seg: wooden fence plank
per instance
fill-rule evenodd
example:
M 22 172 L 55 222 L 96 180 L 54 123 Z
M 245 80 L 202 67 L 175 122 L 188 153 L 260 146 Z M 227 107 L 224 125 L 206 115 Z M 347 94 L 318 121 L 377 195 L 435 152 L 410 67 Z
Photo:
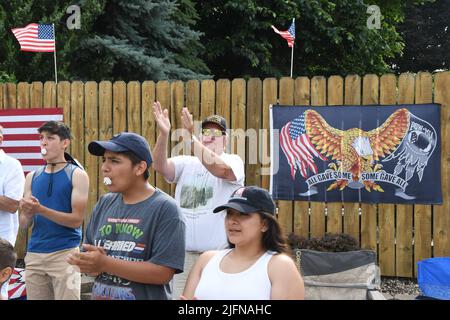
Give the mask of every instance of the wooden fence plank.
M 77 81 L 72 83 L 71 88 L 71 117 L 70 126 L 72 138 L 71 145 L 71 155 L 77 159 L 84 166 L 86 165 L 85 160 L 85 156 L 84 151 L 85 147 L 84 130 L 85 125 L 84 120 L 84 85 L 81 81 Z
M 413 257 L 412 236 L 414 208 L 413 205 L 396 205 L 396 276 L 411 277 L 413 272 Z M 398 88 L 399 92 L 398 101 L 399 104 L 414 104 L 414 95 L 415 79 L 414 75 L 408 73 L 400 74 Z
M 202 121 L 208 116 L 215 114 L 215 82 L 212 80 L 203 80 L 201 83 L 201 117 L 196 120 Z
M 326 231 L 330 233 L 343 233 L 343 219 L 342 214 L 343 206 L 342 202 L 327 202 L 327 208 Z M 343 105 L 344 101 L 344 81 L 342 77 L 338 76 L 331 76 L 328 80 L 328 105 Z
M 432 205 L 414 205 L 414 274 L 417 275 L 417 262 L 424 259 L 432 257 L 432 249 L 431 245 L 432 237 Z M 416 97 L 415 102 L 416 104 L 425 103 L 432 103 L 433 90 L 432 77 L 430 73 L 424 72 L 419 72 L 416 77 Z M 443 176 L 446 180 L 448 177 Z
M 352 236 L 359 242 L 359 228 L 360 230 L 359 221 L 359 211 L 360 203 L 353 203 L 345 202 L 343 206 L 344 210 L 343 222 L 344 232 Z M 345 99 L 344 101 L 345 105 L 361 105 L 361 78 L 357 75 L 350 75 L 345 78 Z
M 132 81 L 127 84 L 127 131 L 136 133 L 140 135 L 142 130 L 141 125 L 141 90 L 140 83 L 136 81 Z
M 310 204 L 310 227 L 311 237 L 321 237 L 325 234 L 326 224 L 326 219 L 325 214 L 326 208 L 326 204 L 322 202 L 318 202 L 312 201 Z M 327 89 L 326 88 L 326 78 L 321 76 L 316 76 L 311 79 L 311 106 L 325 106 L 326 104 Z M 318 170 L 322 171 L 326 168 L 323 167 Z
M 246 125 L 246 83 L 244 79 L 234 79 L 232 82 L 231 114 L 231 123 L 232 133 L 230 137 L 230 151 L 231 153 L 239 155 L 244 163 L 246 159 L 245 133 Z M 247 174 L 245 184 L 247 184 Z
M 43 107 L 43 86 L 42 82 L 34 82 L 31 84 L 30 93 L 30 104 L 32 108 L 39 108 Z
M 293 208 L 294 202 L 292 201 L 278 200 L 278 220 L 284 232 L 288 235 L 293 232 Z M 280 79 L 279 86 L 279 103 L 282 105 L 292 105 L 294 102 L 294 81 L 292 78 L 284 77 Z
M 88 150 L 88 144 L 93 141 L 98 140 L 99 136 L 98 134 L 99 122 L 99 117 L 98 113 L 99 109 L 98 99 L 99 95 L 97 82 L 90 81 L 85 83 L 84 94 L 85 99 L 84 118 L 85 122 L 84 129 L 84 136 L 85 142 L 84 146 L 85 158 L 85 169 L 89 177 L 90 190 L 89 194 L 88 203 L 86 210 L 83 230 L 86 230 L 87 223 L 88 223 L 92 214 L 92 211 L 98 198 L 98 191 L 99 161 L 99 157 L 90 154 Z
M 305 238 L 309 238 L 309 219 L 310 205 L 309 201 L 305 200 L 303 201 L 295 201 L 294 203 L 293 232 L 297 235 L 301 236 Z M 305 77 L 299 77 L 295 79 L 294 86 L 294 101 L 295 105 L 301 105 L 306 106 L 310 105 L 310 101 L 311 97 L 310 92 L 310 88 L 311 82 L 309 78 Z
M 113 83 L 113 134 L 119 133 L 127 130 L 127 117 L 126 104 L 127 100 L 126 83 L 123 81 L 118 81 Z
M 379 254 L 378 254 L 380 269 L 382 274 L 388 276 L 395 276 L 395 206 L 391 204 L 379 204 L 378 208 L 379 230 Z M 380 104 L 385 105 L 395 105 L 397 102 L 397 78 L 392 74 L 382 75 L 380 79 Z
M 20 82 L 17 86 L 17 108 L 23 109 L 26 108 L 30 108 L 30 86 L 29 84 L 24 82 Z
M 229 127 L 231 119 L 230 109 L 231 97 L 231 82 L 227 79 L 219 79 L 216 84 L 216 113 L 222 116 L 226 119 L 228 127 Z
M 258 135 L 261 124 L 262 91 L 262 81 L 258 78 L 251 78 L 247 84 L 247 122 L 246 133 L 247 147 L 246 167 L 245 165 L 247 176 L 247 185 L 255 185 L 260 186 L 260 168 L 258 162 L 258 152 L 260 151 L 258 147 Z
M 71 120 L 71 107 L 70 109 L 71 101 L 71 85 L 70 83 L 66 81 L 62 81 L 57 84 L 57 107 L 62 108 L 64 113 L 63 116 L 64 123 L 69 126 L 70 126 Z M 71 153 L 72 151 L 72 147 L 73 146 L 69 145 L 67 152 Z
M 44 85 L 44 97 L 43 104 L 44 108 L 51 108 L 58 107 L 57 104 L 56 100 L 57 98 L 56 94 L 57 88 L 56 83 L 52 81 L 46 81 Z
M 171 106 L 170 104 L 171 100 L 170 96 L 171 94 L 170 85 L 168 81 L 159 81 L 156 85 L 156 99 L 160 102 L 163 109 L 168 109 L 169 115 L 171 114 Z M 156 186 L 165 192 L 170 194 L 171 190 L 170 184 L 167 183 L 162 175 L 156 173 Z M 168 155 L 170 155 L 171 145 L 169 137 L 169 142 L 167 147 L 168 149 Z
M 263 82 L 262 114 L 262 123 L 261 146 L 261 180 L 261 187 L 269 190 L 270 186 L 270 129 L 270 104 L 276 104 L 277 98 L 277 80 L 274 78 L 266 78 Z
M 361 204 L 361 248 L 376 251 L 377 249 L 377 204 L 365 204 Z M 373 74 L 364 76 L 363 81 L 363 96 L 362 101 L 363 105 L 375 105 L 379 104 L 379 80 L 378 76 Z
M 99 83 L 98 114 L 98 140 L 109 140 L 113 135 L 113 124 L 112 103 L 113 99 L 112 84 L 110 81 L 102 81 Z M 104 194 L 108 193 L 108 189 L 103 183 L 103 176 L 101 168 L 103 162 L 98 160 L 98 171 L 99 173 L 97 178 L 98 192 L 99 197 Z
M 171 107 L 172 115 L 171 113 L 172 135 L 171 133 L 172 147 L 171 156 L 184 155 L 190 154 L 186 150 L 190 147 L 188 143 L 182 141 L 182 131 L 183 127 L 182 120 L 182 109 L 185 105 L 184 98 L 184 83 L 181 81 L 176 81 L 171 83 Z M 174 195 L 175 193 L 175 184 L 171 184 L 171 194 Z
M 156 124 L 154 118 L 153 111 L 152 107 L 155 100 L 156 91 L 156 84 L 152 81 L 144 81 L 141 86 L 142 92 L 142 117 L 141 122 L 142 132 L 142 136 L 146 138 L 149 143 L 152 151 L 155 145 L 157 135 L 156 130 Z M 155 172 L 152 166 L 149 171 L 150 173 L 149 181 L 151 185 L 156 186 Z
M 198 80 L 189 80 L 186 85 L 186 106 L 193 115 L 194 123 L 196 122 L 194 121 L 200 121 L 200 84 Z M 197 136 L 201 133 L 198 131 L 199 127 L 198 125 L 194 127 L 194 131 Z
M 5 87 L 4 96 L 4 107 L 5 109 L 16 108 L 17 102 L 17 91 L 16 84 L 12 83 L 7 83 Z
M 450 186 L 449 182 L 450 172 L 450 140 L 447 138 L 450 137 L 450 89 L 450 72 L 440 72 L 435 75 L 435 86 L 434 103 L 441 103 L 441 177 L 443 177 L 442 182 L 443 204 L 434 206 L 433 210 L 433 243 L 434 241 L 433 254 L 435 257 L 450 256 Z

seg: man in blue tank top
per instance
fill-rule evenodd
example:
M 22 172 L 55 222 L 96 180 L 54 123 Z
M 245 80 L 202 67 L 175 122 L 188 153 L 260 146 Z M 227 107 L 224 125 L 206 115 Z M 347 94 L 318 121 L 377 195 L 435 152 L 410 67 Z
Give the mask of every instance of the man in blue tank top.
M 81 228 L 87 204 L 89 187 L 89 180 L 86 172 L 73 163 L 68 162 L 65 157 L 65 151 L 70 143 L 70 129 L 62 123 L 54 121 L 48 121 L 39 128 L 41 152 L 47 164 L 43 167 L 27 175 L 26 179 L 24 196 L 20 203 L 21 212 L 20 219 L 20 228 L 26 228 L 32 225 L 33 229 L 28 245 L 28 250 L 25 258 L 27 295 L 28 300 L 80 300 L 81 273 L 65 261 L 68 255 L 79 250 L 82 234 Z

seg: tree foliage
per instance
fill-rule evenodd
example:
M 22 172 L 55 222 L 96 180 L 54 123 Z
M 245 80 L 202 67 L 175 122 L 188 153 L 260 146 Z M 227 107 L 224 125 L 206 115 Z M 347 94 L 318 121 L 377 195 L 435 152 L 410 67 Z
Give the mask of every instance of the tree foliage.
M 205 33 L 204 42 L 208 49 L 203 56 L 215 77 L 258 76 L 262 77 L 289 75 L 290 68 L 291 50 L 287 46 L 286 41 L 271 30 L 270 25 L 274 24 L 279 30 L 287 30 L 292 18 L 296 18 L 296 43 L 294 51 L 294 74 L 299 75 L 331 74 L 368 73 L 381 73 L 387 71 L 389 67 L 386 61 L 401 54 L 403 45 L 394 25 L 382 20 L 381 30 L 371 30 L 367 28 L 367 5 L 361 0 L 298 0 L 292 1 L 276 0 L 250 1 L 233 0 L 207 1 L 197 1 L 197 10 L 202 18 L 198 28 Z
M 398 29 L 404 39 L 406 44 L 403 57 L 393 61 L 392 62 L 394 69 L 399 72 L 404 72 L 433 71 L 437 69 L 450 69 L 450 23 L 449 19 L 450 7 L 450 0 L 438 0 L 438 1 L 419 6 L 411 4 L 406 8 L 405 19 Z
M 199 41 L 200 32 L 192 30 L 190 26 L 194 25 L 197 18 L 192 11 L 193 4 L 188 0 L 183 0 L 179 5 L 173 0 L 58 0 L 49 1 L 35 0 L 13 0 L 0 3 L 0 35 L 4 40 L 3 45 L 0 49 L 0 67 L 2 71 L 1 79 L 17 79 L 21 81 L 44 81 L 54 78 L 54 61 L 52 53 L 21 52 L 17 41 L 10 30 L 16 27 L 22 27 L 32 22 L 39 23 L 55 23 L 57 51 L 58 73 L 59 80 L 146 80 L 204 78 L 209 71 L 201 59 L 196 56 L 204 48 Z M 72 4 L 81 6 L 81 29 L 68 30 L 65 22 L 69 16 L 65 10 Z

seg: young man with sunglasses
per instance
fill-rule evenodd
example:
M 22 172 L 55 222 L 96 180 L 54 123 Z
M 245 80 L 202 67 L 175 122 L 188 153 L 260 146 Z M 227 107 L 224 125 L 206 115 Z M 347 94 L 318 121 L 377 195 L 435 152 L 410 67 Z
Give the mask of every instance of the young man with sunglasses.
M 163 110 L 159 102 L 155 102 L 153 106 L 154 116 L 160 132 L 153 152 L 154 158 L 153 168 L 170 183 L 176 183 L 175 198 L 181 209 L 186 219 L 186 254 L 184 272 L 174 276 L 174 298 L 178 299 L 183 291 L 187 276 L 191 268 L 202 252 L 210 250 L 220 250 L 228 247 L 224 224 L 226 212 L 224 211 L 216 215 L 213 211 L 217 204 L 225 202 L 238 187 L 243 186 L 245 176 L 243 160 L 237 155 L 229 154 L 225 152 L 228 140 L 226 120 L 218 115 L 208 116 L 202 123 L 202 132 L 198 139 L 193 133 L 193 119 L 187 108 L 182 109 L 182 123 L 194 156 L 178 156 L 167 158 L 167 147 L 170 133 L 171 125 L 167 109 Z

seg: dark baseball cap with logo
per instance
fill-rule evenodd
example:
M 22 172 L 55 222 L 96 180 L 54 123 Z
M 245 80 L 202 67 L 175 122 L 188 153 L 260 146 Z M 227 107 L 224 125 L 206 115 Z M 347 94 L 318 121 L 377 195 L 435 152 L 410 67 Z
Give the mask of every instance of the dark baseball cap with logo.
M 247 187 L 242 187 L 234 191 L 231 196 L 227 203 L 216 208 L 212 211 L 215 213 L 231 208 L 243 213 L 262 212 L 271 215 L 275 215 L 276 209 L 275 205 L 269 192 L 265 189 L 255 186 L 245 186 Z
M 88 144 L 88 148 L 89 152 L 94 155 L 99 156 L 104 156 L 105 151 L 118 152 L 132 152 L 139 159 L 146 162 L 149 169 L 152 163 L 152 157 L 149 145 L 146 139 L 139 135 L 135 133 L 127 132 L 121 132 L 123 133 L 116 134 L 108 141 L 94 141 Z
M 214 124 L 218 125 L 222 130 L 222 131 L 226 131 L 227 129 L 227 124 L 225 118 L 221 117 L 223 116 L 216 115 L 212 115 L 210 116 L 209 116 L 202 121 L 202 128 L 207 124 L 211 123 Z

